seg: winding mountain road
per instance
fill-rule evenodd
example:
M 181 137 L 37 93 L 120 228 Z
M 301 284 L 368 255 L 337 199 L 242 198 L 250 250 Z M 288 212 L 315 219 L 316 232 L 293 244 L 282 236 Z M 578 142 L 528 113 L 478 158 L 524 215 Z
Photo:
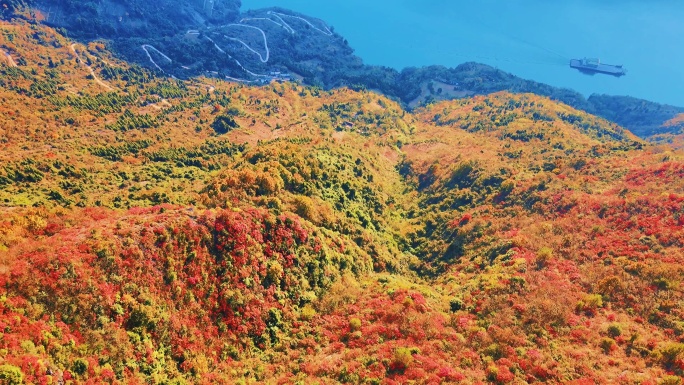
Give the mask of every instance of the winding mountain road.
M 269 22 L 281 27 L 291 34 L 295 34 L 297 31 L 283 19 L 288 17 L 300 20 L 306 23 L 313 29 L 327 36 L 333 36 L 333 33 L 325 24 L 321 30 L 308 20 L 301 17 L 272 11 L 267 12 L 268 17 L 263 17 L 243 18 L 237 23 L 233 23 L 215 27 L 209 27 L 213 34 L 220 35 L 225 39 L 237 42 L 256 55 L 262 63 L 268 63 L 270 59 L 270 51 L 267 34 L 262 28 L 247 24 L 247 22 Z M 236 37 L 232 37 L 215 31 L 219 29 L 224 29 L 230 27 L 239 27 L 251 29 L 259 31 L 263 38 L 264 50 L 263 54 L 249 45 L 248 43 L 241 39 Z M 235 58 L 227 52 L 212 39 L 208 36 L 204 35 L 203 37 L 211 42 L 218 51 L 232 59 L 243 70 L 248 74 L 257 78 L 273 78 L 273 76 L 254 73 L 245 67 Z M 170 63 L 173 63 L 172 59 L 151 45 L 144 43 L 141 47 L 145 52 L 151 64 L 163 73 L 166 73 L 154 60 L 150 54 L 150 50 L 154 51 Z M 246 83 L 252 83 L 256 80 L 247 80 L 226 76 L 226 79 Z
M 222 53 L 227 55 L 231 59 L 242 69 L 249 74 L 256 77 L 270 77 L 266 75 L 257 74 L 249 70 L 242 65 L 238 60 L 221 48 L 208 36 L 203 36 L 212 43 L 216 49 Z M 235 81 L 251 83 L 252 81 L 229 77 L 225 77 Z
M 291 33 L 291 29 L 290 29 L 284 25 L 272 19 L 268 18 L 244 18 L 240 20 L 240 23 L 244 23 L 243 24 L 247 21 L 268 21 L 279 26 L 283 28 L 287 31 Z
M 274 16 L 282 23 L 275 23 L 281 25 L 287 31 L 291 34 L 295 34 L 295 30 L 277 14 L 276 13 L 272 13 L 272 11 L 270 11 L 266 14 Z
M 207 36 L 204 36 L 204 38 L 210 41 L 218 51 L 224 54 L 226 54 L 226 51 L 221 48 L 221 47 L 216 44 L 214 40 Z
M 165 73 L 165 72 L 153 59 L 149 52 L 150 49 L 153 50 L 165 59 L 170 63 L 173 63 L 172 59 L 171 59 L 166 55 L 154 47 L 154 46 L 146 44 L 143 44 L 141 47 L 145 52 L 150 62 L 158 69 L 163 73 Z
M 326 30 L 321 30 L 309 21 L 301 17 L 287 14 L 269 11 L 267 13 L 275 16 L 284 23 L 285 26 L 290 29 L 293 35 L 296 31 L 287 23 L 282 19 L 283 16 L 301 20 L 306 23 L 314 29 L 328 36 L 333 36 L 333 32 L 326 26 L 322 26 Z
M 76 57 L 78 62 L 86 67 L 96 83 L 109 90 L 113 90 L 113 88 L 109 85 L 104 82 L 99 78 L 97 76 L 91 66 L 90 66 L 83 61 L 77 51 L 75 47 L 77 43 L 74 43 L 70 45 L 71 52 L 72 51 Z
M 263 38 L 265 51 L 265 57 L 260 53 L 249 46 L 247 43 L 240 39 L 224 35 L 225 38 L 231 40 L 239 42 L 249 50 L 259 56 L 260 61 L 263 63 L 267 63 L 270 57 L 270 51 L 268 45 L 268 40 L 265 31 L 260 28 L 253 26 L 245 24 L 228 24 L 217 28 L 221 28 L 235 26 L 253 29 L 258 30 L 261 34 Z

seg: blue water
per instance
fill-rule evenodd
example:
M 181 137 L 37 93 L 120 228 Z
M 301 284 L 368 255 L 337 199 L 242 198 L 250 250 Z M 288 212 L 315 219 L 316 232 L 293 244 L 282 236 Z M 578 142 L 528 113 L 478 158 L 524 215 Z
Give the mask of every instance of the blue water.
M 560 1 L 538 0 L 483 0 L 464 2 L 442 0 L 243 0 L 243 10 L 274 6 L 290 9 L 325 20 L 347 39 L 358 55 L 367 63 L 398 68 L 436 64 L 455 66 L 466 61 L 476 61 L 489 64 L 522 77 L 558 86 L 572 88 L 585 94 L 598 93 L 633 96 L 663 103 L 684 106 L 684 0 L 568 0 Z M 597 57 L 607 64 L 623 64 L 629 71 L 627 76 L 620 78 L 583 75 L 567 67 L 569 57 Z

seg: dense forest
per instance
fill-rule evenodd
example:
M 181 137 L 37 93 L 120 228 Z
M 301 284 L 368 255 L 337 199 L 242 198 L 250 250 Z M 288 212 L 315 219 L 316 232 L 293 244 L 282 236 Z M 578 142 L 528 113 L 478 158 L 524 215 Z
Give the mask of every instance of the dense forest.
M 346 383 L 350 384 L 455 383 L 681 384 L 684 373 L 684 269 L 684 156 L 675 137 L 673 145 L 648 143 L 616 124 L 539 94 L 500 92 L 431 103 L 408 112 L 401 103 L 362 87 L 327 89 L 283 81 L 256 86 L 204 77 L 174 80 L 155 71 L 121 61 L 102 42 L 79 43 L 42 24 L 17 19 L 0 25 L 0 46 L 7 52 L 0 63 L 0 382 L 8 384 L 167 384 Z

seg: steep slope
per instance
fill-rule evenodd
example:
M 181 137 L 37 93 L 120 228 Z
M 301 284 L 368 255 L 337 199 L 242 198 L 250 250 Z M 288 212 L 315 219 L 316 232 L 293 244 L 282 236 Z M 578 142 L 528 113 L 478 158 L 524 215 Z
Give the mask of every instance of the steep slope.
M 615 124 L 538 95 L 500 93 L 432 104 L 411 113 L 381 94 L 345 89 L 330 91 L 285 82 L 255 88 L 211 79 L 171 80 L 114 59 L 101 44 L 77 45 L 50 29 L 19 21 L 3 27 L 0 43 L 17 63 L 0 62 L 2 144 L 0 178 L 0 380 L 30 383 L 362 383 L 677 383 L 681 380 L 684 356 L 682 319 L 684 154 L 665 145 L 651 146 Z

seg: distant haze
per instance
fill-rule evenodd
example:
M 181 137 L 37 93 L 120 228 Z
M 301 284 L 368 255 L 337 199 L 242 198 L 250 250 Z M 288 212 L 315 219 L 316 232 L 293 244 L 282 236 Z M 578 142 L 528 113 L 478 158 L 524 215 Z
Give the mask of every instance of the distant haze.
M 559 1 L 537 0 L 485 0 L 456 2 L 451 0 L 243 0 L 243 10 L 275 6 L 287 8 L 325 20 L 347 39 L 356 52 L 366 63 L 397 68 L 438 64 L 452 67 L 466 61 L 477 61 L 492 65 L 522 77 L 554 85 L 575 89 L 585 94 L 598 93 L 632 96 L 684 107 L 684 1 L 674 0 L 571 0 Z M 597 57 L 607 64 L 623 64 L 629 71 L 627 76 L 619 79 L 600 75 L 592 76 L 583 75 L 567 67 L 567 59 L 585 57 Z

